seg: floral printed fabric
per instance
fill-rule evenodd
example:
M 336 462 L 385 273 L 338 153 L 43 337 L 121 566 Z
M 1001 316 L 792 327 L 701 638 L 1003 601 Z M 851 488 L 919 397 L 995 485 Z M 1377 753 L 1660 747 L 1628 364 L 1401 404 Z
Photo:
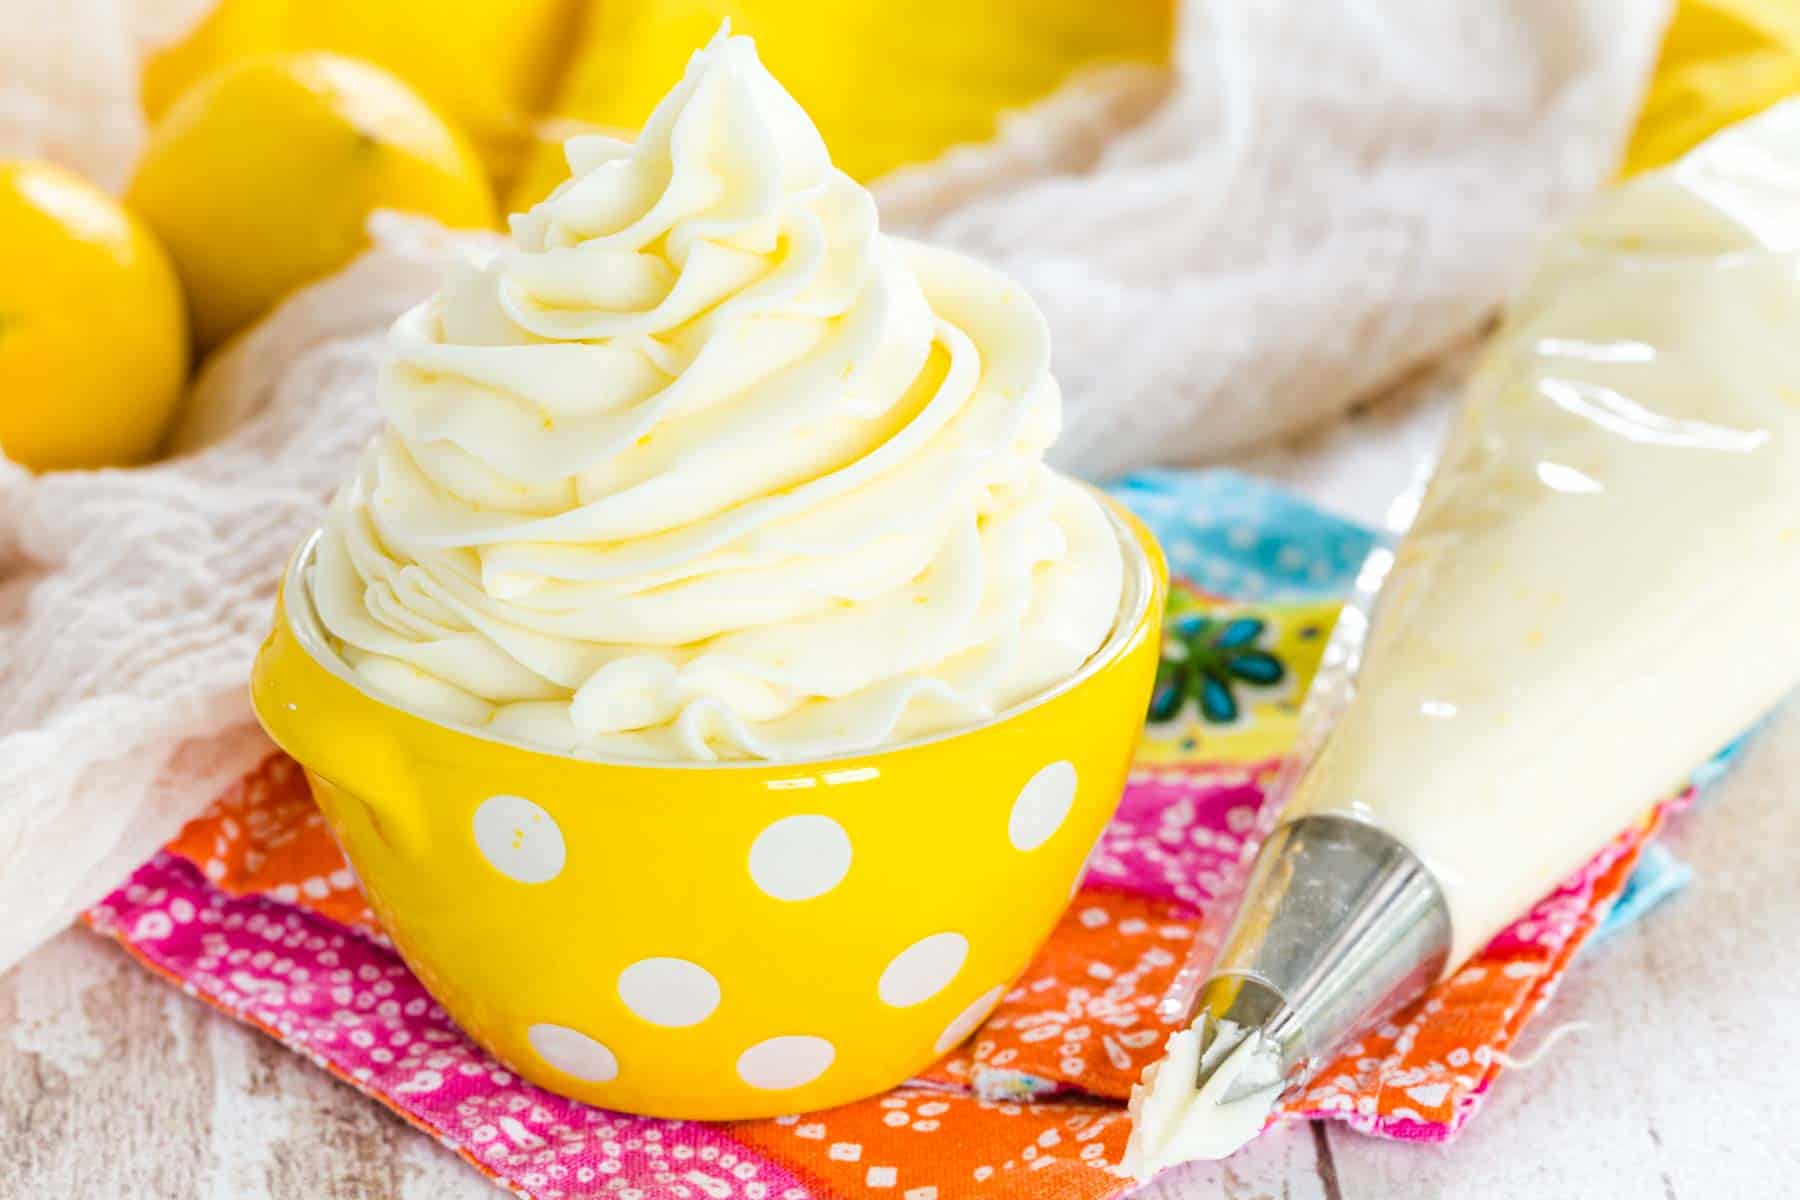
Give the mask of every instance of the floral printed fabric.
M 387 946 L 291 760 L 274 754 L 86 917 L 91 925 L 183 989 L 258 1027 L 388 1106 L 520 1196 L 635 1200 L 1020 1197 L 1098 1200 L 1130 1190 L 1115 1173 L 1129 1127 L 1120 1103 L 1169 1033 L 1156 1011 L 1195 938 L 1201 913 L 1261 811 L 1336 610 L 1322 595 L 1343 591 L 1373 539 L 1270 488 L 1225 473 L 1161 474 L 1131 480 L 1120 491 L 1159 531 L 1179 578 L 1152 717 L 1117 817 L 1097 849 L 1083 887 L 1047 945 L 972 1041 L 907 1087 L 829 1112 L 722 1125 L 640 1119 L 564 1101 L 516 1078 L 464 1038 Z M 1613 905 L 1668 805 L 1660 806 L 1430 995 L 1332 1064 L 1282 1115 L 1336 1118 L 1385 1137 L 1444 1140 L 1472 1114 L 1524 1024 L 1547 1000 L 1572 957 Z M 1222 600 L 1222 588 L 1280 603 Z

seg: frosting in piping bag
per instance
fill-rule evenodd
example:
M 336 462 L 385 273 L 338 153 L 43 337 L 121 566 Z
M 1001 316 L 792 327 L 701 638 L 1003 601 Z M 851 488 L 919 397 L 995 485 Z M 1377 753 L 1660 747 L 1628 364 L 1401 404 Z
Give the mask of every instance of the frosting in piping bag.
M 760 65 L 748 39 L 721 37 L 701 51 L 634 143 L 582 136 L 566 146 L 573 177 L 512 225 L 516 249 L 455 269 L 438 296 L 397 321 L 378 394 L 389 422 L 331 507 L 311 585 L 319 616 L 344 660 L 375 690 L 429 714 L 561 750 L 648 759 L 799 758 L 865 748 L 975 722 L 1073 675 L 1110 633 L 1124 575 L 1117 534 L 1095 498 L 1042 463 L 1060 420 L 1045 323 L 1023 291 L 975 262 L 881 234 L 872 197 L 834 167 L 808 117 Z

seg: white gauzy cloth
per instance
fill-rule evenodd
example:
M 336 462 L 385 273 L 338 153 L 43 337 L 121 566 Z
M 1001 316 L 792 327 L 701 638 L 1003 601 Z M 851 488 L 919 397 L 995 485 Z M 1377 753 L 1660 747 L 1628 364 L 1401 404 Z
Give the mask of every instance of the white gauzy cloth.
M 1103 476 L 1141 463 L 1215 460 L 1321 423 L 1469 338 L 1498 303 L 1546 221 L 1611 173 L 1667 16 L 1665 0 L 1186 0 L 1176 71 L 1118 70 L 1092 74 L 1008 123 L 998 141 L 895 174 L 878 189 L 887 226 L 957 246 L 997 263 L 1033 290 L 1052 322 L 1068 427 L 1054 458 L 1080 473 Z M 422 223 L 385 219 L 377 247 L 345 271 L 302 292 L 209 364 L 196 384 L 180 457 L 138 470 L 32 476 L 0 461 L 0 970 L 110 889 L 267 747 L 252 723 L 245 682 L 287 553 L 313 525 L 377 420 L 372 383 L 386 323 L 433 288 L 453 242 Z M 54 157 L 116 187 L 142 140 L 134 66 L 142 47 L 180 32 L 206 0 L 9 0 L 0 16 L 0 154 Z

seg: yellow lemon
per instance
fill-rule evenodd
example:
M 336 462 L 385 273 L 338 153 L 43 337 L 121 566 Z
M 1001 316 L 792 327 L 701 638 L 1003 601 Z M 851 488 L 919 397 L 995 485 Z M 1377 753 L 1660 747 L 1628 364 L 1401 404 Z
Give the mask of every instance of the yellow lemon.
M 163 237 L 187 290 L 197 339 L 209 348 L 262 315 L 292 289 L 342 266 L 364 246 L 368 214 L 381 207 L 423 213 L 456 227 L 484 227 L 494 222 L 492 195 L 472 150 L 413 91 L 381 69 L 339 56 L 315 52 L 250 59 L 207 78 L 180 99 L 156 126 L 128 192 L 128 203 Z
M 221 68 L 247 58 L 316 47 L 297 44 L 291 29 L 296 16 L 294 0 L 220 0 L 178 40 L 156 47 L 143 62 L 140 79 L 140 98 L 146 116 L 153 125 L 195 82 Z
M 533 125 L 547 102 L 574 37 L 578 0 L 280 0 L 219 0 L 206 17 L 180 39 L 157 50 L 144 64 L 141 94 L 146 113 L 154 122 L 196 79 L 233 62 L 273 53 L 320 49 L 364 60 L 396 74 L 470 139 L 496 182 L 509 178 L 519 157 L 530 147 Z
M 132 465 L 153 455 L 174 413 L 188 370 L 188 336 L 180 289 L 169 259 L 148 229 L 103 192 L 72 173 L 48 163 L 0 160 L 0 325 L 0 448 L 13 461 L 37 470 Z

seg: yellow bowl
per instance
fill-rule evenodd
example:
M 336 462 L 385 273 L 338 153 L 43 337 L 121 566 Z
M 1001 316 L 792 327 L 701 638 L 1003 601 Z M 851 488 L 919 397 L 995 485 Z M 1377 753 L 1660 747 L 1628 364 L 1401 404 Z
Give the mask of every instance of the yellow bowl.
M 1069 683 L 976 727 L 876 751 L 802 763 L 636 764 L 559 754 L 427 718 L 368 694 L 330 649 L 309 600 L 311 540 L 297 552 L 253 674 L 253 704 L 268 733 L 305 767 L 314 795 L 384 928 L 412 970 L 468 1034 L 522 1077 L 575 1100 L 646 1115 L 701 1119 L 751 1118 L 828 1107 L 875 1094 L 908 1079 L 966 1037 L 1025 968 L 1071 898 L 1088 854 L 1116 807 L 1154 676 L 1166 569 L 1150 534 L 1112 507 L 1127 562 L 1127 593 L 1114 634 Z

